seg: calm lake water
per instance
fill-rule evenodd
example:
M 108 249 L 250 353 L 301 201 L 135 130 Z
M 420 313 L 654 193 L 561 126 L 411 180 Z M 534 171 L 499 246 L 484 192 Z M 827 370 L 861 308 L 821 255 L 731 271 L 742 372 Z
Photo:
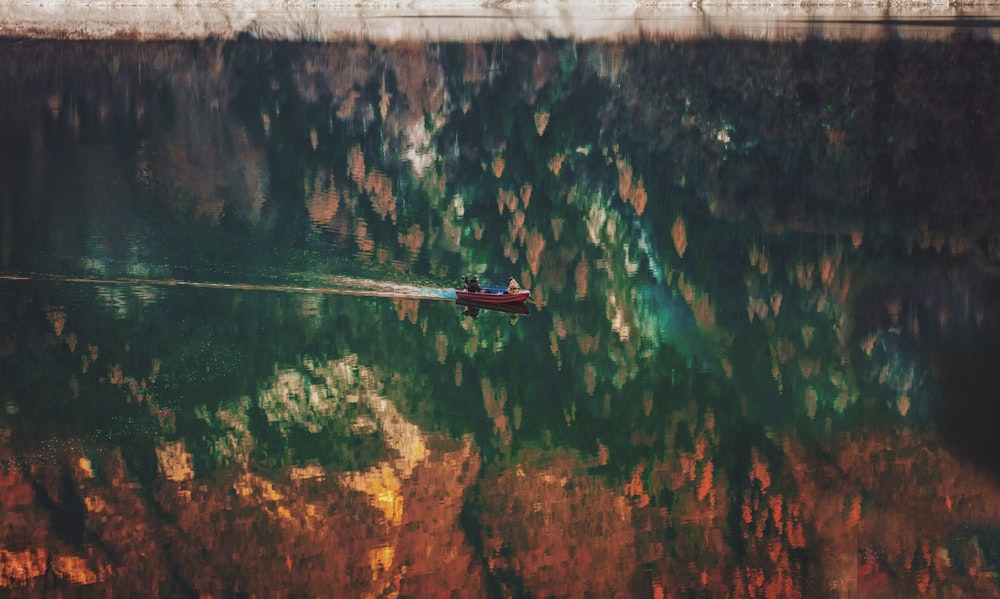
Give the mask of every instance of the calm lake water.
M 1000 365 L 1000 49 L 990 38 L 962 29 L 942 39 L 897 36 L 888 28 L 879 35 L 835 40 L 722 38 L 403 44 L 236 41 L 170 42 L 0 41 L 0 586 L 19 596 L 304 597 L 1000 597 L 1000 412 L 994 375 Z M 526 315 L 458 306 L 453 291 L 470 272 L 497 284 L 512 276 L 531 292 Z

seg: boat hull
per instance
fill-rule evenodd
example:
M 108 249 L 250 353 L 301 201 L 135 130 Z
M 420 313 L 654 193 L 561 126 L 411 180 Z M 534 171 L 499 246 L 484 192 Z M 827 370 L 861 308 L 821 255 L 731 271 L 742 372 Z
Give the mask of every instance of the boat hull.
M 527 289 L 515 294 L 494 291 L 489 288 L 484 288 L 484 292 L 476 292 L 456 291 L 456 296 L 458 301 L 473 302 L 477 304 L 494 305 L 510 305 L 523 304 L 530 294 Z
M 456 302 L 457 305 L 467 308 L 471 308 L 479 310 L 489 310 L 521 315 L 528 315 L 530 312 L 524 302 L 514 303 L 489 303 L 458 299 Z

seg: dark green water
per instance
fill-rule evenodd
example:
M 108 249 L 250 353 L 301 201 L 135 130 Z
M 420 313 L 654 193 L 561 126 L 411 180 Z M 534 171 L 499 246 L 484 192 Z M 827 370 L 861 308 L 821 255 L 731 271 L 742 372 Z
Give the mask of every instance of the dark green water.
M 962 36 L 947 40 L 762 41 L 732 39 L 401 45 L 234 42 L 168 43 L 3 41 L 0 50 L 0 362 L 0 585 L 28 595 L 84 588 L 111 595 L 206 596 L 703 596 L 997 596 L 1000 465 L 994 450 L 1000 248 L 1000 123 L 992 115 L 1000 95 L 1000 50 L 993 42 Z M 466 309 L 450 295 L 467 272 L 498 284 L 513 276 L 532 292 L 526 314 Z

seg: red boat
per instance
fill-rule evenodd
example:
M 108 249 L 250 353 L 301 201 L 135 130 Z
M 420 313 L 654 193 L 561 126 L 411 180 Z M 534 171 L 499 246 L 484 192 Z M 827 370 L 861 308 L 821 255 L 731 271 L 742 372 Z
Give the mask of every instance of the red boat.
M 469 309 L 466 313 L 471 315 L 480 310 L 496 311 L 520 315 L 528 315 L 530 312 L 525 303 L 494 303 L 478 302 L 470 300 L 457 299 L 455 304 Z
M 506 288 L 502 287 L 484 286 L 480 292 L 472 292 L 460 290 L 456 290 L 456 296 L 458 301 L 463 302 L 473 302 L 477 304 L 492 305 L 512 305 L 523 304 L 530 294 L 530 291 L 523 289 L 517 293 L 506 293 Z

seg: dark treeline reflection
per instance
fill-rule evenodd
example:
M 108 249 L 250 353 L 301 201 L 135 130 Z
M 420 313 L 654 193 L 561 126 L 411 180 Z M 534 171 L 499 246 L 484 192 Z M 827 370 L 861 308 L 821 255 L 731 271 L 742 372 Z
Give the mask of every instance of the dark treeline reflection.
M 0 587 L 28 594 L 87 587 L 97 592 L 160 596 L 264 596 L 715 597 L 1000 597 L 1000 464 L 993 452 L 1000 260 L 999 49 L 978 39 L 846 41 L 640 40 L 615 43 L 527 42 L 404 44 L 268 42 L 247 38 L 171 43 L 2 41 L 0 52 L 0 528 Z M 468 272 L 499 284 L 512 276 L 532 291 L 529 315 L 473 310 L 408 294 L 441 295 Z

